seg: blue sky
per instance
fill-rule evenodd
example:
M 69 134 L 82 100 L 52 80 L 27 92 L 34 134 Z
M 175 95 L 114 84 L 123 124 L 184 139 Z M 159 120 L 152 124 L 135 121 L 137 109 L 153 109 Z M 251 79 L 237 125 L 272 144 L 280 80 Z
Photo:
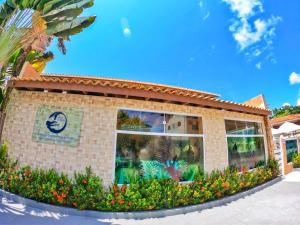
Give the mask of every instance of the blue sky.
M 46 73 L 58 73 L 92 75 L 145 81 L 186 87 L 221 94 L 221 98 L 239 102 L 243 102 L 263 92 L 271 108 L 279 107 L 286 103 L 296 105 L 299 97 L 300 75 L 300 4 L 299 0 L 274 0 L 270 1 L 254 0 L 188 0 L 184 1 L 156 0 L 147 1 L 135 0 L 96 0 L 94 7 L 88 10 L 86 14 L 97 15 L 97 21 L 82 33 L 72 37 L 71 42 L 67 43 L 68 52 L 66 56 L 61 55 L 56 49 L 55 44 L 51 47 L 57 58 L 46 66 Z

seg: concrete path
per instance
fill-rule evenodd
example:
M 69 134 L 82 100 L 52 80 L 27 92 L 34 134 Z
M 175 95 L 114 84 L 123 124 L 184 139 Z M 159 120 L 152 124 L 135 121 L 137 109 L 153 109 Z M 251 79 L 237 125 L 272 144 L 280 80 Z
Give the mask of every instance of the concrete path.
M 88 225 L 177 225 L 216 225 L 220 224 L 225 225 L 281 225 L 285 224 L 292 225 L 300 225 L 300 170 L 290 174 L 281 182 L 247 197 L 223 206 L 188 214 L 156 219 L 157 218 L 142 220 L 101 220 L 93 218 L 87 218 L 75 216 L 70 216 L 36 209 L 12 202 L 8 202 L 4 197 L 0 202 L 0 225 Z

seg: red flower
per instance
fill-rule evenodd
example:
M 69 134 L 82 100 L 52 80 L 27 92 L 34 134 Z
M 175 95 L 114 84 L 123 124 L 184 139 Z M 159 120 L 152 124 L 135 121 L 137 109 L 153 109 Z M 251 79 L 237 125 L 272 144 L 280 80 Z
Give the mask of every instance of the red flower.
M 111 204 L 114 205 L 115 203 L 114 199 L 113 201 L 112 199 Z
M 127 187 L 124 185 L 123 185 L 121 189 L 122 192 L 124 193 Z
M 230 186 L 229 182 L 224 182 L 223 184 L 222 182 L 222 186 L 224 189 L 228 189 Z
M 62 186 L 64 183 L 65 182 L 61 179 L 60 178 L 59 182 Z
M 123 205 L 125 202 L 124 200 L 120 199 L 119 202 L 119 204 Z
M 31 173 L 31 171 L 29 170 L 25 170 L 24 175 L 26 177 L 30 175 Z
M 221 197 L 222 196 L 221 192 L 218 191 L 216 194 L 217 197 Z
M 114 195 L 116 197 L 120 194 L 117 192 L 115 192 Z
M 66 198 L 66 196 L 64 192 L 63 191 L 61 196 L 62 198 Z
M 248 171 L 246 166 L 242 167 L 242 173 L 246 173 Z
M 114 185 L 113 188 L 114 191 L 117 191 L 118 190 L 118 186 L 116 185 Z
M 75 202 L 72 203 L 73 207 L 77 207 L 77 203 Z
M 58 197 L 56 196 L 58 195 L 56 191 L 53 191 L 52 193 L 54 197 Z
M 60 204 L 61 202 L 62 204 L 63 200 L 62 196 L 57 195 L 59 196 L 57 196 L 57 200 Z
M 85 185 L 87 185 L 88 182 L 86 181 L 88 180 L 84 180 L 81 182 Z

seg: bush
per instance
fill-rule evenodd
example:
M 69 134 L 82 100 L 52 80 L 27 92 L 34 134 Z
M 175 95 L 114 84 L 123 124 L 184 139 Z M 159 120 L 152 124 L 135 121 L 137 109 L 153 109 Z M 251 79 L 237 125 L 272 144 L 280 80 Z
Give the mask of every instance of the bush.
M 293 157 L 292 163 L 293 161 L 293 167 L 296 168 L 300 168 L 300 153 L 296 153 Z
M 24 197 L 51 204 L 67 206 L 81 209 L 86 209 L 106 211 L 133 211 L 163 209 L 197 204 L 221 198 L 248 189 L 272 179 L 279 175 L 278 165 L 274 158 L 268 161 L 267 166 L 261 167 L 251 171 L 244 170 L 240 172 L 234 167 L 227 168 L 223 171 L 216 170 L 208 174 L 199 173 L 196 177 L 194 181 L 187 184 L 181 183 L 171 179 L 144 179 L 138 180 L 128 185 L 121 186 L 116 184 L 105 190 L 102 183 L 101 179 L 92 173 L 91 168 L 87 168 L 85 173 L 75 173 L 72 179 L 66 175 L 52 170 L 33 169 L 28 167 L 17 168 L 17 163 L 8 158 L 7 153 L 7 149 L 4 144 L 0 149 L 0 188 Z

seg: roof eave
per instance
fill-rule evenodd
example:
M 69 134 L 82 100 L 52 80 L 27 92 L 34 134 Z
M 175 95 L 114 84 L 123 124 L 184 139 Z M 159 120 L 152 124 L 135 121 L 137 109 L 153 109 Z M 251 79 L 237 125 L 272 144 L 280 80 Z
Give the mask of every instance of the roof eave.
M 153 91 L 149 91 L 145 90 L 115 87 L 108 86 L 92 85 L 81 83 L 53 82 L 47 81 L 43 81 L 35 80 L 37 81 L 27 80 L 11 80 L 7 83 L 9 87 L 19 89 L 24 89 L 33 91 L 44 90 L 57 90 L 73 92 L 79 92 L 83 94 L 87 94 L 100 93 L 106 96 L 110 95 L 118 97 L 131 98 L 142 98 L 146 100 L 159 100 L 171 103 L 183 104 L 188 105 L 188 104 L 193 105 L 204 107 L 237 112 L 246 113 L 264 116 L 270 116 L 272 111 L 255 107 L 254 107 L 221 100 L 209 97 L 193 97 L 163 93 Z

